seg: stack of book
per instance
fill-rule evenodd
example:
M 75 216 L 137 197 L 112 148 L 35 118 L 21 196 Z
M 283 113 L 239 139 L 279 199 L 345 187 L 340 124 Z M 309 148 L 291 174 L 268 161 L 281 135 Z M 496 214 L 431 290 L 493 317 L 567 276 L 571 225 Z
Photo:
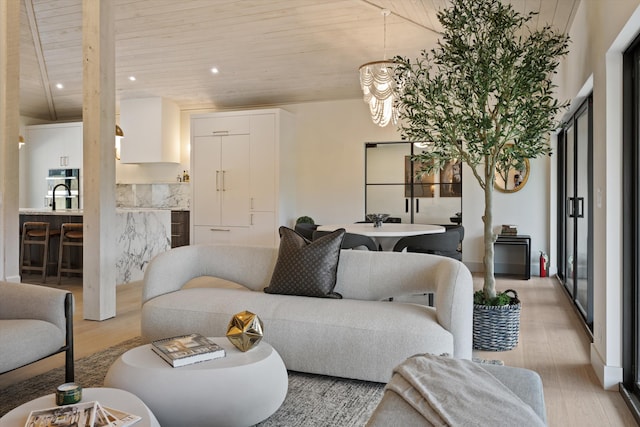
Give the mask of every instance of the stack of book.
M 501 235 L 514 236 L 518 234 L 517 227 L 518 226 L 514 225 L 503 224 L 502 227 L 501 231 Z
M 141 420 L 140 416 L 135 415 L 122 411 L 102 406 L 99 402 L 95 401 L 80 403 L 32 411 L 27 420 L 25 426 L 64 427 L 126 427 L 134 424 Z
M 223 357 L 226 355 L 225 350 L 219 345 L 208 338 L 196 333 L 179 336 L 153 341 L 151 345 L 152 350 L 155 352 L 173 367 L 178 367 Z

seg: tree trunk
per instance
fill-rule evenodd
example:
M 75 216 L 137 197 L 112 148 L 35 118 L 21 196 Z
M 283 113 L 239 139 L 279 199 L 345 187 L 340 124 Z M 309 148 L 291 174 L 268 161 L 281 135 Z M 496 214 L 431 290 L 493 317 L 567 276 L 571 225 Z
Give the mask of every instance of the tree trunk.
M 485 186 L 484 190 L 485 202 L 485 208 L 483 217 L 484 227 L 484 255 L 483 259 L 484 269 L 484 284 L 483 289 L 486 300 L 493 299 L 496 295 L 494 271 L 494 244 L 497 237 L 493 232 L 492 215 L 493 202 L 494 180 L 494 175 L 485 174 Z

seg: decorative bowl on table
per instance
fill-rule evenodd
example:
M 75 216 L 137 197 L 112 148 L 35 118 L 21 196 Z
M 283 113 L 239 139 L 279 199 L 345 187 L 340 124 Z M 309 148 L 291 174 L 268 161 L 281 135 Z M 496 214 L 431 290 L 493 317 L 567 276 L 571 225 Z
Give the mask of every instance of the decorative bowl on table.
M 372 214 L 368 214 L 366 215 L 366 219 L 371 222 L 372 222 L 374 227 L 381 227 L 383 222 L 390 216 L 389 214 L 373 213 Z

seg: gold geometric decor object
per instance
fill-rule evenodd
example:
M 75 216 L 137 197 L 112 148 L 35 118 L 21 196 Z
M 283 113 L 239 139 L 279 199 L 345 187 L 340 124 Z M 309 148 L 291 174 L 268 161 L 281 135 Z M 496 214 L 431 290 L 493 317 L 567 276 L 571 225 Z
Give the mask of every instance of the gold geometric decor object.
M 235 314 L 229 323 L 226 335 L 230 342 L 236 347 L 243 352 L 246 352 L 259 343 L 263 337 L 263 323 L 259 317 L 255 314 L 245 310 L 245 311 Z

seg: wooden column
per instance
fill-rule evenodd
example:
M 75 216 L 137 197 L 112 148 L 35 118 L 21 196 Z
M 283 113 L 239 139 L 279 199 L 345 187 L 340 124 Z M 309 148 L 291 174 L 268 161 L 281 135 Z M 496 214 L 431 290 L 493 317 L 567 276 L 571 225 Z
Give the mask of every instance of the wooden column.
M 18 142 L 19 130 L 19 86 L 20 2 L 15 0 L 0 0 L 0 279 L 8 281 L 20 282 L 20 278 L 18 266 L 19 242 L 18 226 L 19 222 L 19 168 Z
M 116 261 L 114 236 L 115 220 L 115 51 L 114 17 L 112 0 L 83 0 L 83 171 L 84 199 L 83 294 L 84 318 L 91 320 L 103 320 L 116 316 Z

